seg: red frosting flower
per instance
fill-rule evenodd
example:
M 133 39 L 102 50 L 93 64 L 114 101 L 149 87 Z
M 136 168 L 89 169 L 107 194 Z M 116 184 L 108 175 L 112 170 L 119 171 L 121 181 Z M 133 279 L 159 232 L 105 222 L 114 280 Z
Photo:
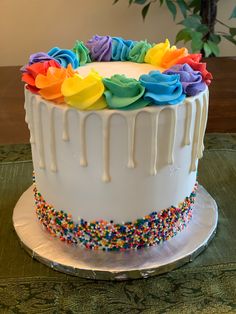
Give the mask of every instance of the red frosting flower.
M 22 75 L 22 81 L 26 83 L 28 83 L 27 84 L 26 88 L 30 90 L 33 93 L 38 94 L 39 88 L 37 88 L 35 84 L 35 80 L 38 74 L 46 75 L 48 68 L 51 67 L 59 68 L 61 67 L 58 62 L 57 62 L 54 60 L 50 60 L 48 61 L 42 62 L 38 62 L 28 66 L 26 66 L 25 70 L 26 70 Z
M 186 63 L 191 66 L 192 69 L 196 71 L 200 71 L 202 73 L 202 77 L 206 84 L 209 85 L 210 85 L 211 81 L 213 78 L 212 74 L 206 70 L 206 63 L 202 63 L 200 62 L 202 55 L 200 54 L 190 54 L 186 56 L 177 60 L 177 64 L 182 64 Z

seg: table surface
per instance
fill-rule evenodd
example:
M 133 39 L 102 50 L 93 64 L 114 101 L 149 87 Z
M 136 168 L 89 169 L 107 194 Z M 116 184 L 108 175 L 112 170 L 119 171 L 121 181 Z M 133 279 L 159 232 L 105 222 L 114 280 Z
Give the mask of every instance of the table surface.
M 107 282 L 87 280 L 66 275 L 55 271 L 34 260 L 21 248 L 12 224 L 12 212 L 15 204 L 24 190 L 32 184 L 32 166 L 30 146 L 26 144 L 16 145 L 0 145 L 0 279 L 0 313 L 103 313 L 183 313 L 221 313 L 236 313 L 236 192 L 236 134 L 213 134 L 206 135 L 204 156 L 199 165 L 199 181 L 215 199 L 219 208 L 219 223 L 216 236 L 205 251 L 192 262 L 172 272 L 151 278 L 121 282 Z
M 214 79 L 210 87 L 210 97 L 209 118 L 207 128 L 207 132 L 236 132 L 236 90 L 235 86 L 236 78 L 236 57 L 219 57 L 215 58 L 207 58 L 207 67 L 210 72 L 212 72 Z M 21 80 L 19 68 L 21 67 L 14 66 L 0 67 L 0 144 L 29 143 L 29 132 L 24 120 L 25 113 L 23 107 L 24 100 L 23 87 Z

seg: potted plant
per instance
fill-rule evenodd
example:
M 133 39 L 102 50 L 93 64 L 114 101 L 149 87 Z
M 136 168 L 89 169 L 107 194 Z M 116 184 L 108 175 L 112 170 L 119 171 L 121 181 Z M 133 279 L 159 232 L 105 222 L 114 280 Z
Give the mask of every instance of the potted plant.
M 217 17 L 217 5 L 219 0 L 175 0 L 177 1 L 169 0 L 128 0 L 129 5 L 137 4 L 143 6 L 141 13 L 144 21 L 153 3 L 159 1 L 160 5 L 161 6 L 165 4 L 172 15 L 174 20 L 176 19 L 177 11 L 180 11 L 184 19 L 178 23 L 184 27 L 176 34 L 175 42 L 177 43 L 180 41 L 191 42 L 191 48 L 193 53 L 201 51 L 204 57 L 214 56 L 218 56 L 220 52 L 219 47 L 222 37 L 229 41 L 234 45 L 236 45 L 236 27 L 231 27 L 221 21 Z M 218 23 L 225 27 L 225 32 L 215 32 L 215 26 Z M 228 18 L 230 19 L 236 18 L 236 5 Z M 115 4 L 121 0 L 116 0 L 112 3 Z

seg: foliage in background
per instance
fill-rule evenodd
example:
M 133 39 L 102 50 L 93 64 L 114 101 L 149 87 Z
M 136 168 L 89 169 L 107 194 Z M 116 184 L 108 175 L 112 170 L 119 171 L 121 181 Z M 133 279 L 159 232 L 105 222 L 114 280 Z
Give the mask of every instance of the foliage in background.
M 217 4 L 218 0 L 146 0 L 128 0 L 129 5 L 135 4 L 142 5 L 142 16 L 144 20 L 152 4 L 159 1 L 161 7 L 164 3 L 172 15 L 174 20 L 176 19 L 177 11 L 179 10 L 184 19 L 177 24 L 183 25 L 183 29 L 178 32 L 176 36 L 176 44 L 180 41 L 184 41 L 184 43 L 191 41 L 191 48 L 193 53 L 201 51 L 205 57 L 212 56 L 218 56 L 220 52 L 219 47 L 222 37 L 229 41 L 236 46 L 236 27 L 231 27 L 217 19 Z M 224 26 L 226 30 L 225 32 L 215 32 L 215 26 L 216 22 Z M 229 17 L 229 19 L 236 18 L 236 5 Z M 113 4 L 118 2 L 121 0 L 114 0 Z

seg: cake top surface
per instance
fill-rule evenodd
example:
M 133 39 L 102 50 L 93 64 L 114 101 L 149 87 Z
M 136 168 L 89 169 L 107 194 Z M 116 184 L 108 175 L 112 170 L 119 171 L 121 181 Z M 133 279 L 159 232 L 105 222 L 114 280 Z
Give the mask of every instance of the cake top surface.
M 206 68 L 206 64 L 201 62 L 201 54 L 189 54 L 187 48 L 179 48 L 170 45 L 168 39 L 164 42 L 155 44 L 145 41 L 138 41 L 126 40 L 119 37 L 101 36 L 95 35 L 86 44 L 77 40 L 72 50 L 55 47 L 46 53 L 40 52 L 32 54 L 29 59 L 29 63 L 22 68 L 22 80 L 27 84 L 26 88 L 45 99 L 51 101 L 56 105 L 65 104 L 80 110 L 99 110 L 103 109 L 134 110 L 148 106 L 165 105 L 174 105 L 180 103 L 187 97 L 196 95 L 204 90 L 211 83 L 212 75 Z
M 151 64 L 145 63 L 137 63 L 128 61 L 124 62 L 125 61 L 108 62 L 103 61 L 99 62 L 96 62 L 88 63 L 77 68 L 79 75 L 85 77 L 90 74 L 91 71 L 96 71 L 100 75 L 105 78 L 111 77 L 116 74 L 120 75 L 124 75 L 130 78 L 135 78 L 137 81 L 142 74 L 147 74 L 151 71 L 160 70 L 158 71 L 162 72 L 166 69 Z

